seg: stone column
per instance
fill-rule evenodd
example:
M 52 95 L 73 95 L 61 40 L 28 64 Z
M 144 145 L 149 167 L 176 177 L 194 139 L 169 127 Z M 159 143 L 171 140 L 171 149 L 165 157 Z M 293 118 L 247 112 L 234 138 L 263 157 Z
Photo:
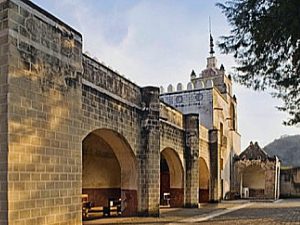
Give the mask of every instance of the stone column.
M 220 176 L 220 159 L 219 154 L 218 135 L 218 130 L 210 130 L 209 133 L 209 139 L 210 159 L 210 169 L 211 167 L 210 174 L 210 188 L 211 186 L 210 195 L 210 201 L 214 202 L 215 201 L 219 201 L 220 199 L 221 190 L 220 185 L 221 185 Z
M 198 207 L 198 203 L 199 197 L 198 198 L 199 188 L 199 167 L 198 163 L 199 153 L 199 114 L 189 114 L 184 116 L 185 140 L 185 154 L 184 152 L 185 158 L 186 168 L 185 191 L 185 207 Z
M 140 188 L 139 205 L 140 205 L 138 213 L 143 216 L 159 216 L 160 180 L 160 152 L 159 115 L 159 109 L 160 105 L 159 96 L 159 88 L 155 87 L 145 87 L 141 89 L 142 93 L 142 103 L 141 136 L 141 148 L 138 156 L 140 167 L 140 178 L 139 182 Z
M 231 183 L 230 190 L 232 194 L 235 193 L 236 193 L 240 194 L 241 192 L 242 177 L 240 173 L 239 167 L 238 166 L 239 162 L 240 161 L 236 160 L 236 156 L 235 155 L 232 159 L 232 164 L 231 169 L 232 167 L 231 174 Z M 230 196 L 233 197 L 235 196 Z
M 266 162 L 265 171 L 265 198 L 272 199 L 276 199 L 276 168 L 276 161 L 271 160 L 267 160 Z

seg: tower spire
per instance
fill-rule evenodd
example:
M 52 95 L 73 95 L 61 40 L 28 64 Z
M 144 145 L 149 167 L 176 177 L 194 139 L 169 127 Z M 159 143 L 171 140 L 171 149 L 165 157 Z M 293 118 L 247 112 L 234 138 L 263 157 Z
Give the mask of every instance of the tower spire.
M 210 52 L 209 52 L 211 57 L 213 57 L 214 53 L 215 53 L 214 49 L 214 45 L 213 40 L 211 29 L 211 20 L 209 16 L 209 28 L 210 42 Z

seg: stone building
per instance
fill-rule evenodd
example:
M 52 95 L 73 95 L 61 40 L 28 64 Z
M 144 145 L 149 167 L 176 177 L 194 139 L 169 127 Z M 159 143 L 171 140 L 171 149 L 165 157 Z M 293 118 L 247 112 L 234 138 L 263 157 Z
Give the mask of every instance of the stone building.
M 279 198 L 280 192 L 280 162 L 277 156 L 271 157 L 264 151 L 260 147 L 256 141 L 253 145 L 252 141 L 249 146 L 238 156 L 234 156 L 233 177 L 232 193 L 237 193 L 241 198 L 262 199 L 271 199 L 275 200 Z
M 220 200 L 229 189 L 231 157 L 239 151 L 239 136 L 237 132 L 236 99 L 232 96 L 231 81 L 224 73 L 224 68 L 217 69 L 215 56 L 208 57 L 208 66 L 197 79 L 193 73 L 188 89 L 160 95 L 159 88 L 153 87 L 140 87 L 99 62 L 82 53 L 82 37 L 80 33 L 30 1 L 24 0 L 0 0 L 0 102 L 1 106 L 0 115 L 0 225 L 57 224 L 82 224 L 82 194 L 88 195 L 89 200 L 98 206 L 107 206 L 109 199 L 122 199 L 123 215 L 132 215 L 155 216 L 159 215 L 159 206 L 165 193 L 169 193 L 171 207 L 198 207 L 199 200 Z
M 280 197 L 283 198 L 292 198 L 294 197 L 299 198 L 300 196 L 300 167 L 296 167 L 292 168 L 281 168 L 280 173 Z
M 161 92 L 160 99 L 167 104 L 171 105 L 184 114 L 188 114 L 193 113 L 199 115 L 200 130 L 199 141 L 200 146 L 199 159 L 199 198 L 201 202 L 206 201 L 217 201 L 223 198 L 226 193 L 230 191 L 230 177 L 232 161 L 233 156 L 240 153 L 240 136 L 238 132 L 237 115 L 236 107 L 237 103 L 236 98 L 232 91 L 232 82 L 230 76 L 226 76 L 224 66 L 217 67 L 217 60 L 214 55 L 213 42 L 212 36 L 210 36 L 210 47 L 211 45 L 210 55 L 207 59 L 207 67 L 197 76 L 193 69 L 191 76 L 191 80 L 187 85 L 185 90 L 180 82 L 175 90 L 172 84 L 168 85 L 166 94 L 161 86 Z

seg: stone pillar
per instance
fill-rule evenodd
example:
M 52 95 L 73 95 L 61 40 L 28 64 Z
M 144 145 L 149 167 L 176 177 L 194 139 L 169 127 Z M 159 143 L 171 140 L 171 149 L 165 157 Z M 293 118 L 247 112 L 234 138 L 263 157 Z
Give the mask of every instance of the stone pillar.
M 199 114 L 189 114 L 184 116 L 185 140 L 185 154 L 184 152 L 185 158 L 186 168 L 185 189 L 185 207 L 198 207 L 199 183 L 199 167 L 198 163 L 199 153 Z
M 230 191 L 232 194 L 236 193 L 240 194 L 242 192 L 240 191 L 241 187 L 242 177 L 239 171 L 240 171 L 238 166 L 239 162 L 239 161 L 236 160 L 236 154 L 232 159 L 232 164 L 231 169 L 232 167 L 231 174 L 231 180 Z M 234 196 L 232 195 L 231 197 L 233 198 Z
M 280 162 L 278 158 L 277 157 L 276 155 L 276 194 L 275 198 L 278 199 L 279 199 L 280 195 Z
M 210 201 L 214 202 L 220 200 L 221 189 L 220 187 L 221 183 L 220 176 L 220 159 L 219 154 L 218 135 L 218 130 L 214 129 L 216 130 L 210 130 L 209 133 L 209 139 L 210 159 L 210 166 L 211 170 L 210 171 L 210 185 L 211 189 L 210 194 Z
M 276 170 L 276 161 L 267 160 L 266 162 L 265 171 L 265 198 L 272 199 L 276 199 L 276 175 L 277 177 Z
M 160 149 L 159 116 L 159 109 L 160 105 L 159 96 L 159 88 L 155 87 L 145 87 L 141 89 L 142 93 L 142 118 L 141 123 L 142 127 L 141 132 L 141 148 L 138 156 L 140 167 L 139 186 L 140 184 L 139 201 L 139 207 L 138 211 L 139 215 L 144 216 L 159 216 L 160 184 Z

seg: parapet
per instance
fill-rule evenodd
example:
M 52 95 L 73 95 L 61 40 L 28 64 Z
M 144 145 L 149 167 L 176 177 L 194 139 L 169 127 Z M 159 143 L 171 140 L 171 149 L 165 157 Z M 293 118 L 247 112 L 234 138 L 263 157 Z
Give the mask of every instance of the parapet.
M 183 129 L 183 114 L 178 110 L 172 106 L 162 101 L 160 101 L 160 119 L 162 119 L 162 120 L 172 124 L 178 127 Z
M 204 80 L 196 80 L 193 82 L 188 82 L 186 86 L 185 87 L 182 83 L 178 83 L 176 86 L 176 90 L 175 87 L 171 84 L 169 84 L 167 88 L 167 92 L 165 92 L 165 88 L 162 86 L 160 86 L 160 94 L 169 93 L 179 92 L 186 91 L 196 90 L 203 89 L 212 88 L 214 85 L 214 83 L 212 79 L 206 79 Z

